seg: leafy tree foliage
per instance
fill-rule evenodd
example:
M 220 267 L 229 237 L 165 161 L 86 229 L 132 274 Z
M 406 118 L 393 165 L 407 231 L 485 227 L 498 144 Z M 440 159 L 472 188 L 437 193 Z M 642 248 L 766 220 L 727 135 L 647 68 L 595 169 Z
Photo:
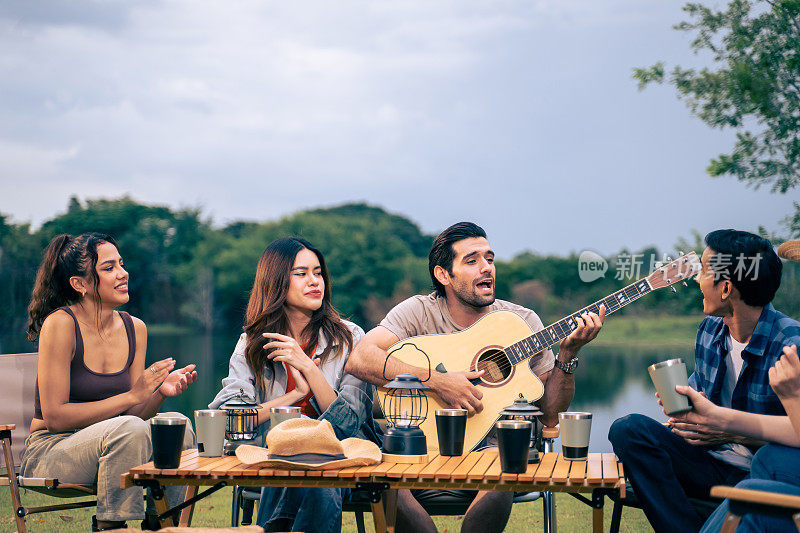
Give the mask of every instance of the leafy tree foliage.
M 766 184 L 775 192 L 785 193 L 800 183 L 800 0 L 770 0 L 764 1 L 732 0 L 720 11 L 695 3 L 689 3 L 683 8 L 691 19 L 674 26 L 679 30 L 694 34 L 690 47 L 696 52 L 711 52 L 715 68 L 689 69 L 675 66 L 668 78 L 693 113 L 713 128 L 732 128 L 737 131 L 735 144 L 731 153 L 720 155 L 709 163 L 707 170 L 711 176 L 731 175 L 755 188 Z M 665 79 L 665 66 L 661 61 L 650 67 L 634 69 L 634 74 L 641 88 L 652 82 L 662 83 Z M 800 216 L 800 207 L 796 207 L 795 217 Z
M 377 324 L 392 306 L 409 296 L 432 290 L 427 269 L 427 255 L 433 238 L 408 219 L 365 204 L 350 204 L 329 208 L 304 211 L 270 222 L 235 222 L 223 228 L 214 228 L 197 209 L 172 210 L 164 206 L 143 205 L 125 197 L 111 200 L 70 201 L 66 212 L 55 217 L 33 232 L 28 224 L 14 225 L 0 213 L 0 299 L 0 331 L 10 331 L 23 340 L 27 303 L 44 246 L 55 234 L 100 231 L 115 236 L 130 274 L 131 301 L 127 309 L 150 324 L 173 324 L 194 329 L 233 332 L 240 330 L 258 259 L 269 242 L 279 237 L 294 235 L 308 239 L 324 253 L 331 274 L 334 305 L 346 316 L 367 329 Z M 608 258 L 609 268 L 604 277 L 587 284 L 578 277 L 578 257 L 539 256 L 526 251 L 509 261 L 498 261 L 497 296 L 535 309 L 548 324 L 649 274 L 651 259 L 662 257 L 654 247 L 633 253 L 623 250 L 616 257 Z M 700 307 L 698 290 L 693 286 L 675 294 L 662 289 L 625 309 L 621 313 L 659 313 L 698 314 Z M 794 316 L 800 315 L 799 265 L 786 264 L 783 285 L 774 302 L 778 308 Z M 678 250 L 702 250 L 702 237 L 695 233 L 693 242 L 679 241 Z M 626 255 L 642 264 L 638 271 L 624 271 L 620 263 Z M 24 349 L 20 343 L 14 350 Z

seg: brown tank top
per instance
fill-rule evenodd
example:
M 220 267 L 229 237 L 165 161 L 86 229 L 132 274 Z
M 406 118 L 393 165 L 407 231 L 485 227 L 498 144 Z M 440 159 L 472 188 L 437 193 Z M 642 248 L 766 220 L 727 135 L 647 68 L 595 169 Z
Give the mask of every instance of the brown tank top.
M 129 391 L 131 387 L 130 376 L 130 367 L 134 359 L 136 347 L 135 333 L 132 320 L 128 313 L 121 311 L 119 313 L 126 331 L 128 341 L 129 353 L 127 361 L 123 369 L 114 373 L 98 373 L 91 370 L 86 366 L 84 359 L 84 345 L 78 322 L 73 312 L 67 307 L 62 307 L 55 311 L 63 310 L 71 316 L 75 325 L 75 352 L 70 365 L 70 380 L 69 403 L 79 403 L 97 401 Z M 34 405 L 35 412 L 33 417 L 43 420 L 40 399 L 37 374 Z

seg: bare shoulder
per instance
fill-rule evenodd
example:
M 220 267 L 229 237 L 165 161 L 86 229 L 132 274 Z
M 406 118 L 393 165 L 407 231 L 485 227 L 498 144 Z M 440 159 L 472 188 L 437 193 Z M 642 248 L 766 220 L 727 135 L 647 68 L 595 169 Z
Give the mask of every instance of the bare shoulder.
M 54 356 L 67 360 L 72 357 L 75 349 L 76 339 L 74 321 L 70 315 L 63 311 L 57 311 L 50 314 L 45 320 L 42 326 L 39 336 L 39 350 L 40 358 Z
M 45 318 L 41 328 L 40 337 L 44 335 L 74 335 L 74 320 L 66 311 L 58 310 L 53 312 Z
M 134 328 L 135 334 L 136 332 L 137 337 L 141 335 L 146 335 L 147 331 L 147 327 L 143 321 L 137 317 L 130 315 Z

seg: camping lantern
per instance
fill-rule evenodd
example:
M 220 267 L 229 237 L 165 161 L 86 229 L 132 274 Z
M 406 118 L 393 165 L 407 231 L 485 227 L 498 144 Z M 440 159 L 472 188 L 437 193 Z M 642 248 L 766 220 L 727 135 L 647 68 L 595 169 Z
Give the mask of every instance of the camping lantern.
M 539 452 L 542 426 L 539 417 L 543 414 L 536 405 L 527 401 L 522 395 L 513 402 L 513 404 L 505 408 L 500 414 L 502 420 L 518 420 L 531 422 L 532 426 L 530 448 L 528 463 L 539 463 Z
M 233 443 L 238 441 L 253 440 L 257 434 L 257 422 L 259 405 L 245 394 L 241 388 L 240 393 L 221 405 L 220 408 L 226 411 L 227 417 L 227 421 L 225 435 L 227 439 Z
M 401 462 L 418 462 L 427 459 L 427 444 L 425 435 L 419 426 L 427 418 L 428 400 L 423 390 L 429 388 L 415 376 L 410 374 L 400 374 L 384 386 L 388 391 L 384 399 L 383 411 L 389 426 L 385 433 L 383 441 L 383 453 L 397 457 L 391 459 Z

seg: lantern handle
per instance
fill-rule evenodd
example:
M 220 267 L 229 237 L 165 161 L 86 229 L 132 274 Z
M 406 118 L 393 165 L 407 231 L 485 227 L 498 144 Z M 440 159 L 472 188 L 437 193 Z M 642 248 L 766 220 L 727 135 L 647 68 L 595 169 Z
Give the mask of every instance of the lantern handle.
M 431 377 L 431 364 L 430 359 L 426 353 L 422 350 L 417 347 L 414 343 L 404 343 L 400 346 L 387 353 L 387 355 L 383 366 L 383 370 L 382 374 L 384 379 L 388 381 L 392 380 L 386 376 L 386 368 L 388 363 L 389 357 L 391 357 L 393 353 L 402 349 L 407 346 L 411 346 L 418 351 L 423 354 L 427 363 L 427 367 L 428 373 L 427 378 L 419 380 L 424 383 L 428 381 Z

